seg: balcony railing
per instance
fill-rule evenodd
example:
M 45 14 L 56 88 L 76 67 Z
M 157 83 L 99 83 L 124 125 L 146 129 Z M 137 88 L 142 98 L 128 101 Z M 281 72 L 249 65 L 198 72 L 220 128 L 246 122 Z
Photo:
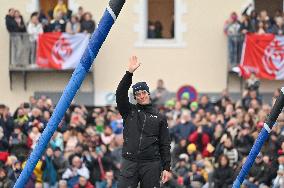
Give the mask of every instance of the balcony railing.
M 31 67 L 35 66 L 36 48 L 36 42 L 31 40 L 29 34 L 25 33 L 11 33 L 10 36 L 10 58 L 9 56 L 10 61 L 9 66 L 10 64 L 10 68 L 19 67 Z

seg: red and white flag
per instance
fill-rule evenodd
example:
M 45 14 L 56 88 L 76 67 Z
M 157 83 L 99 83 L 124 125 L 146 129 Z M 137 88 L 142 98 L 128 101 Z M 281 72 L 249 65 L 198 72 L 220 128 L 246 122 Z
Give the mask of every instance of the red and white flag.
M 89 40 L 89 35 L 84 33 L 80 33 L 72 35 L 67 33 L 58 33 L 60 32 L 54 33 L 45 33 L 40 35 L 38 41 L 37 53 L 36 58 L 36 64 L 40 67 L 46 68 L 61 69 L 75 69 L 78 64 L 88 44 Z
M 248 34 L 246 36 L 243 48 L 242 60 L 240 66 L 241 74 L 244 78 L 248 78 L 253 71 L 257 77 L 272 80 L 280 80 L 284 79 L 284 36 L 276 36 L 272 34 L 266 34 L 262 35 L 254 34 Z

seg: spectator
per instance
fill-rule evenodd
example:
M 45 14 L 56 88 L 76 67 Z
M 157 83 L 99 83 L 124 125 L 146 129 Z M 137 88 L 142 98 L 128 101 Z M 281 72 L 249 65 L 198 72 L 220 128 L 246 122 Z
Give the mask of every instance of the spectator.
M 188 173 L 189 173 L 190 167 L 189 163 L 188 162 L 188 156 L 185 154 L 181 154 L 179 158 L 179 159 L 175 165 L 175 168 L 174 166 L 173 171 L 178 177 L 179 178 L 185 179 L 186 178 Z
M 262 21 L 258 22 L 257 29 L 256 33 L 261 35 L 267 33 L 267 25 L 264 24 L 264 22 L 260 22 Z
M 42 164 L 42 160 L 40 159 L 37 163 L 35 167 L 31 177 L 30 178 L 30 184 L 34 186 L 27 186 L 27 188 L 30 187 L 34 187 L 37 183 L 41 184 L 43 183 L 42 174 L 43 176 Z M 26 161 L 22 163 L 22 168 L 24 168 L 26 164 Z
M 79 134 L 76 129 L 77 128 L 71 127 L 70 126 L 69 130 L 64 133 L 64 142 L 66 142 L 66 145 L 64 155 L 67 159 L 71 153 L 72 154 L 74 151 L 74 149 L 79 142 L 78 135 Z
M 205 184 L 205 180 L 203 176 L 202 177 L 201 172 L 198 168 L 198 167 L 197 163 L 192 163 L 191 166 L 190 170 L 187 174 L 186 179 L 185 177 L 184 183 L 186 186 L 193 187 L 201 187 Z
M 21 11 L 15 10 L 14 14 L 14 18 L 17 24 L 17 27 L 16 32 L 26 32 L 26 27 L 22 16 L 20 12 Z
M 249 17 L 247 14 L 243 14 L 241 19 L 241 23 L 240 30 L 241 34 L 245 35 L 246 34 L 252 31 L 252 27 L 250 22 Z
M 60 180 L 58 184 L 59 186 L 59 188 L 67 188 L 67 181 L 65 180 Z
M 6 19 L 6 27 L 8 31 L 11 35 L 11 49 L 14 49 L 10 51 L 12 51 L 11 58 L 11 64 L 17 66 L 19 66 L 23 64 L 22 59 L 21 60 L 23 53 L 23 44 L 22 34 L 20 33 L 26 32 L 26 28 L 23 19 L 23 17 L 21 16 L 19 11 L 12 8 L 11 8 L 6 16 L 5 21 Z
M 96 183 L 96 188 L 117 188 L 117 182 L 114 178 L 114 175 L 112 171 L 107 171 L 106 173 L 105 180 L 97 184 Z
M 14 8 L 10 8 L 8 12 L 8 13 L 5 18 L 6 23 L 6 27 L 8 31 L 8 32 L 12 33 L 14 32 L 18 32 L 18 26 L 16 21 L 14 17 L 15 13 L 15 9 Z
M 92 14 L 89 12 L 85 12 L 87 13 L 84 13 L 82 18 L 81 25 L 81 32 L 88 33 L 93 33 L 96 27 L 95 21 L 93 20 L 92 19 Z
M 39 34 L 43 33 L 43 29 L 41 23 L 39 21 L 38 14 L 39 13 L 35 12 L 31 14 L 31 18 L 29 24 L 28 22 L 27 31 L 30 36 L 30 41 L 32 42 L 36 42 L 38 38 Z
M 29 138 L 31 139 L 32 143 L 31 148 L 34 149 L 39 138 L 40 138 L 41 134 L 39 130 L 38 126 L 34 126 L 30 129 L 32 129 L 30 133 L 29 134 Z
M 163 38 L 162 31 L 163 31 L 163 27 L 161 22 L 159 21 L 155 21 L 154 26 L 155 24 L 155 38 Z
M 58 2 L 53 11 L 53 16 L 56 17 L 60 11 L 63 15 L 63 16 L 67 14 L 67 7 L 63 0 L 58 0 Z
M 279 163 L 277 171 L 277 175 L 275 179 L 273 181 L 273 188 L 283 188 L 284 182 L 284 155 L 280 155 L 278 158 L 278 163 Z
M 87 179 L 89 179 L 89 171 L 85 166 L 85 165 L 78 156 L 74 156 L 71 160 L 72 162 L 70 167 L 63 173 L 62 178 L 66 180 L 67 180 L 68 187 L 72 187 L 78 183 L 80 175 L 81 176 L 83 176 Z
M 4 136 L 3 129 L 4 128 L 0 127 L 0 161 L 1 161 L 5 162 L 7 159 L 9 155 L 8 151 L 9 147 L 8 138 L 7 140 Z
M 250 131 L 250 128 L 246 126 L 244 126 L 240 131 L 237 136 L 236 140 L 235 141 L 235 145 L 238 151 L 238 153 L 242 156 L 240 157 L 246 156 L 248 155 L 251 148 L 254 142 L 253 136 L 249 135 Z
M 116 137 L 116 143 L 117 147 L 111 152 L 110 156 L 113 162 L 114 166 L 118 169 L 122 168 L 121 167 L 122 157 L 121 153 L 122 155 L 122 152 L 123 138 L 121 135 L 120 137 Z
M 58 182 L 59 188 L 67 188 L 67 181 L 65 180 L 61 180 Z
M 228 41 L 229 57 L 229 61 L 232 66 L 235 66 L 239 64 L 239 62 L 240 56 L 239 58 L 240 52 L 240 33 L 241 25 L 238 19 L 236 12 L 233 12 L 228 20 L 226 21 L 225 26 L 225 33 L 228 37 Z
M 35 63 L 36 49 L 38 36 L 43 33 L 43 28 L 41 24 L 40 22 L 39 24 L 38 14 L 39 13 L 36 12 L 32 13 L 30 21 L 28 24 L 27 29 L 27 31 L 30 37 L 29 36 L 31 48 L 29 49 L 31 50 L 30 57 L 31 57 L 30 61 L 32 64 Z
M 83 7 L 81 6 L 78 7 L 77 15 L 79 22 L 81 22 L 84 14 L 85 13 Z
M 198 108 L 201 109 L 205 110 L 205 112 L 211 112 L 213 111 L 213 107 L 211 102 L 209 101 L 209 97 L 207 95 L 203 95 L 202 97 L 201 95 L 200 102 L 198 104 Z
M 13 187 L 12 186 L 12 182 L 9 178 L 7 174 L 7 170 L 6 168 L 2 166 L 1 168 L 0 166 L 0 187 L 7 188 Z
M 258 18 L 257 20 L 258 16 L 258 15 L 256 11 L 254 10 L 252 10 L 250 14 L 250 19 L 249 17 L 250 24 L 252 28 L 251 27 L 252 31 L 252 32 L 256 32 L 257 30 L 258 22 Z
M 78 17 L 76 15 L 72 15 L 71 18 L 71 20 L 67 22 L 65 31 L 70 34 L 75 34 L 80 32 L 81 31 L 81 27 Z
M 61 179 L 63 174 L 67 168 L 68 166 L 68 162 L 64 157 L 60 148 L 58 147 L 57 146 L 54 150 L 54 160 L 53 160 L 55 168 L 56 168 L 57 172 L 58 179 Z
M 203 156 L 209 157 L 211 152 L 207 150 L 207 146 L 210 141 L 210 138 L 208 134 L 204 132 L 204 131 L 201 126 L 199 126 L 196 131 L 189 135 L 188 139 L 190 143 L 194 143 L 197 147 L 197 150 L 202 153 Z
M 84 176 L 80 176 L 79 179 L 78 185 L 77 183 L 74 187 L 75 188 L 83 188 L 81 187 L 88 188 L 94 188 L 94 186 L 89 182 L 91 181 L 87 181 L 89 180 L 84 177 Z
M 29 150 L 29 144 L 27 144 L 27 136 L 24 134 L 19 126 L 15 126 L 14 129 L 14 130 L 9 139 L 10 150 L 11 154 L 13 154 L 19 158 L 19 157 L 23 157 L 26 158 Z
M 267 165 L 263 161 L 263 157 L 262 153 L 259 153 L 256 158 L 255 162 L 251 168 L 248 174 L 248 178 L 244 181 L 244 183 L 248 188 L 252 188 L 256 186 L 267 186 L 268 181 L 268 177 L 267 174 L 269 174 L 269 169 Z
M 235 148 L 233 144 L 232 139 L 231 137 L 227 137 L 225 140 L 224 144 L 224 148 L 223 153 L 228 157 L 229 161 L 229 166 L 232 167 L 236 164 L 237 164 L 238 160 L 238 152 L 236 148 Z
M 265 10 L 261 10 L 259 14 L 257 20 L 258 18 L 258 22 L 263 22 L 267 29 L 268 29 L 270 28 L 272 23 L 271 19 L 268 15 L 268 12 Z
M 49 24 L 50 29 L 48 29 L 52 32 L 65 32 L 65 24 L 66 24 L 64 19 L 63 18 L 63 13 L 60 11 L 59 11 L 54 15 L 54 19 L 50 21 L 50 26 Z
M 276 22 L 272 27 L 271 32 L 276 35 L 283 35 L 284 33 L 284 28 L 283 17 L 281 16 L 279 16 L 275 18 L 275 22 Z
M 64 150 L 64 145 L 63 141 L 64 142 L 62 133 L 56 131 L 53 135 L 50 141 L 50 145 L 54 151 L 57 147 L 58 148 L 62 151 Z
M 156 105 L 160 106 L 165 104 L 166 101 L 170 99 L 170 95 L 169 91 L 165 88 L 164 83 L 165 82 L 161 79 L 160 78 L 157 82 L 157 86 L 155 90 L 152 93 L 151 91 L 151 96 L 152 102 Z
M 59 186 L 59 188 L 67 188 L 67 181 L 65 180 L 60 180 L 58 184 Z
M 29 118 L 27 114 L 25 114 L 25 110 L 22 108 L 18 108 L 18 110 L 16 114 L 17 114 L 14 120 L 14 124 L 18 125 L 20 128 L 21 126 L 21 128 L 26 135 L 28 131 L 28 124 Z
M 11 161 L 12 163 L 11 171 L 9 172 L 8 170 L 8 176 L 9 178 L 12 182 L 12 186 L 15 186 L 13 185 L 17 182 L 16 181 L 20 175 L 20 174 L 22 171 L 21 166 L 21 162 L 17 160 L 16 156 L 15 158 L 15 161 Z
M 9 108 L 4 105 L 1 105 L 0 103 L 0 128 L 1 126 L 3 130 L 4 138 L 8 139 L 10 136 L 13 130 L 14 125 L 13 123 L 13 119 L 10 114 L 9 109 Z
M 173 162 L 175 165 L 176 161 L 178 161 L 180 154 L 187 153 L 187 140 L 185 139 L 180 140 L 178 143 L 177 143 L 173 149 L 172 156 L 174 162 Z M 196 147 L 195 145 L 195 149 L 196 151 Z
M 151 21 L 149 21 L 148 24 L 148 38 L 151 39 L 156 38 L 155 26 L 153 22 Z
M 56 167 L 53 155 L 53 151 L 51 147 L 49 147 L 48 149 L 47 147 L 46 153 L 43 158 L 42 162 L 43 178 L 42 176 L 44 187 L 51 188 L 56 188 L 57 186 L 57 181 L 58 177 L 57 176 Z
M 245 88 L 249 90 L 256 90 L 258 92 L 260 84 L 260 82 L 258 78 L 256 77 L 255 73 L 251 73 L 250 77 L 248 77 L 250 78 L 246 80 L 246 84 Z
M 232 187 L 233 181 L 233 170 L 229 165 L 229 160 L 227 156 L 225 155 L 221 155 L 219 158 L 218 162 L 218 166 L 219 167 L 215 168 L 213 175 L 214 188 L 227 188 Z
M 118 135 L 122 134 L 123 128 L 123 121 L 121 115 L 119 113 L 111 112 L 111 114 L 110 118 L 109 118 L 111 122 L 110 121 L 110 125 L 114 133 L 114 134 Z
M 181 116 L 181 120 L 180 124 L 176 125 L 172 128 L 170 129 L 170 133 L 176 142 L 178 142 L 182 139 L 185 139 L 194 132 L 195 132 L 196 128 L 196 126 L 192 123 L 191 119 L 191 115 L 189 110 L 183 110 Z
M 43 27 L 47 25 L 48 25 L 48 18 L 44 12 L 43 9 L 40 9 L 39 13 L 38 14 L 38 18 L 39 22 L 43 25 Z
M 104 132 L 101 134 L 101 137 L 103 144 L 108 146 L 113 140 L 114 140 L 115 136 L 113 133 L 112 128 L 109 126 L 105 126 Z

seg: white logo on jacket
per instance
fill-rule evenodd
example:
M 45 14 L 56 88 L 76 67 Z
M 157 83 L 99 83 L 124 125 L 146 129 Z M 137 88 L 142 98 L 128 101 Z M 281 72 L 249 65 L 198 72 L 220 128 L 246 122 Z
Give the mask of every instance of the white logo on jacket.
M 155 118 L 159 117 L 158 116 L 152 115 L 151 113 L 150 117 Z

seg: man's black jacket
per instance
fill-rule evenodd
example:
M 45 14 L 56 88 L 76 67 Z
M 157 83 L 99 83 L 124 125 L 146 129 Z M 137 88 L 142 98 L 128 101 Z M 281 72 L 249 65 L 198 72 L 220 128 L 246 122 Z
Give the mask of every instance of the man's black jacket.
M 151 104 L 145 105 L 135 105 L 130 103 L 128 96 L 128 91 L 132 83 L 132 78 L 133 74 L 127 71 L 123 78 L 120 82 L 117 89 L 116 94 L 116 100 L 118 109 L 123 118 L 123 123 L 124 127 L 123 134 L 124 141 L 122 153 L 123 157 L 129 160 L 141 162 L 154 161 L 161 160 L 163 165 L 163 170 L 170 170 L 170 139 L 166 117 L 159 113 Z

